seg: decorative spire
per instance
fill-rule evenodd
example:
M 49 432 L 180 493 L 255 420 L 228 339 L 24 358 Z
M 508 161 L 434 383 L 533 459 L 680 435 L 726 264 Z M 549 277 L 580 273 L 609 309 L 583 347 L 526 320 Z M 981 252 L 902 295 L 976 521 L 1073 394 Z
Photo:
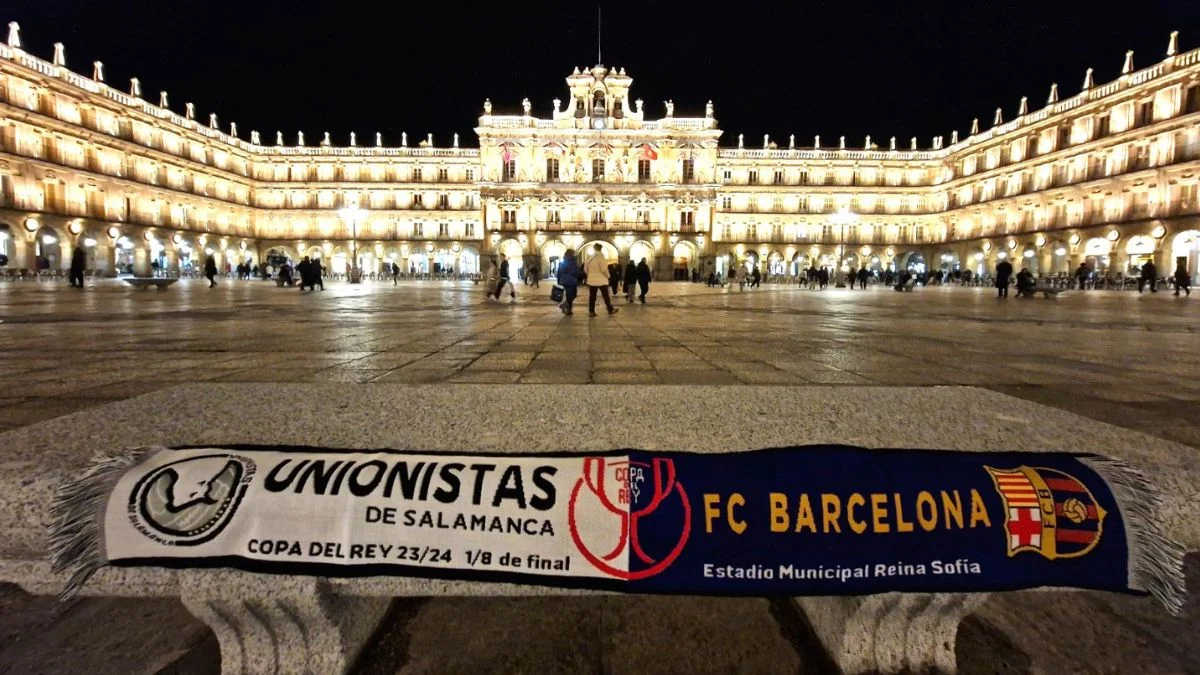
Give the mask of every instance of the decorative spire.
M 1127 75 L 1133 72 L 1134 68 L 1133 61 L 1134 50 L 1127 50 L 1122 68 L 1121 75 Z
M 1047 104 L 1050 105 L 1057 103 L 1059 100 L 1058 87 L 1057 83 L 1052 83 L 1049 95 L 1047 100 Z
M 769 143 L 769 134 L 764 134 L 763 139 L 763 148 L 764 150 L 768 149 Z
M 971 137 L 980 133 L 979 128 L 979 118 L 974 118 L 971 126 L 970 133 Z
M 951 135 L 951 144 L 954 145 L 959 142 L 959 138 L 958 131 L 954 130 Z
M 1179 31 L 1172 31 L 1170 35 L 1169 42 L 1166 54 L 1169 57 L 1176 55 L 1178 48 L 1178 39 Z
M 1023 96 L 1020 101 L 1018 112 L 1018 116 L 1023 116 L 1028 114 L 1028 97 Z
M 93 72 L 92 79 L 97 82 L 104 82 L 103 63 L 100 61 L 95 61 L 93 64 Z
M 54 66 L 66 67 L 65 48 L 64 43 L 56 42 L 54 45 L 54 52 L 52 61 Z
M 139 79 L 135 77 L 130 79 L 131 86 L 130 91 L 130 95 L 136 98 L 141 98 L 141 88 Z
M 9 29 L 7 41 L 8 46 L 15 49 L 21 49 L 20 26 L 16 21 L 8 22 L 8 27 Z
M 743 149 L 744 147 L 744 135 L 739 133 L 738 138 L 738 149 Z
M 839 150 L 845 150 L 846 148 L 845 137 L 844 135 L 839 137 Z
M 194 103 L 189 102 L 185 104 L 185 119 L 192 120 L 195 118 L 195 108 Z
M 889 151 L 896 151 L 897 147 L 897 140 L 895 136 L 892 136 L 890 139 Z
M 814 138 L 814 149 L 820 149 L 821 145 L 820 140 L 820 135 L 816 135 Z
M 324 132 L 322 141 L 320 142 L 320 146 L 327 147 L 331 145 L 330 134 L 328 131 Z
M 375 136 L 375 141 L 376 147 L 382 147 L 382 136 L 380 132 L 377 132 Z
M 278 146 L 282 146 L 283 144 L 283 138 L 282 133 L 281 131 L 277 131 L 276 136 L 276 145 Z
M 1093 68 L 1088 68 L 1085 74 L 1085 78 L 1082 89 L 1085 91 L 1090 89 L 1094 86 L 1093 72 Z
M 351 133 L 350 131 L 350 147 L 356 147 L 356 133 L 352 131 Z
M 492 115 L 492 104 L 489 97 L 489 99 L 485 99 L 483 106 L 483 110 L 485 115 Z
M 912 151 L 914 151 L 918 150 L 918 145 L 917 136 L 916 138 L 915 136 L 911 138 L 911 142 L 910 147 Z
M 998 126 L 1003 123 L 1002 109 L 999 107 L 995 110 L 993 125 Z
M 297 146 L 302 147 L 305 145 L 304 140 L 304 135 L 303 131 L 298 131 L 297 136 Z
M 168 93 L 163 89 L 160 93 L 160 100 L 159 105 L 161 108 L 168 109 Z
M 210 113 L 209 118 L 209 127 L 215 130 L 218 126 L 217 117 L 216 113 Z
M 250 136 L 250 140 L 251 144 L 256 145 L 261 145 L 261 140 L 260 135 L 258 131 L 252 130 Z
M 453 147 L 458 149 L 459 145 L 459 135 L 458 133 L 454 133 L 453 138 Z
M 237 127 L 236 122 L 230 122 L 230 130 L 229 135 L 236 138 L 238 135 L 238 131 Z
M 865 142 L 864 149 L 868 150 L 872 150 L 872 145 L 871 136 L 868 134 L 865 139 Z
M 434 143 L 433 142 L 433 137 L 432 133 L 428 133 L 427 136 L 426 142 L 428 147 L 433 147 Z
M 407 134 L 406 132 L 402 132 L 402 147 L 408 147 Z
M 795 147 L 795 138 L 794 134 L 793 134 L 789 136 L 789 149 L 794 149 Z

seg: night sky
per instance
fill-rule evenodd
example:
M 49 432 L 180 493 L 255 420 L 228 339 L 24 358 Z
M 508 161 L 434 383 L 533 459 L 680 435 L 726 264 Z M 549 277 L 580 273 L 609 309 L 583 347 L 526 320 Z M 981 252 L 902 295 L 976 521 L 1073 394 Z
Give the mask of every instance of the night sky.
M 1129 0 L 1120 3 L 1051 1 L 990 3 L 912 2 L 732 2 L 722 5 L 646 1 L 604 4 L 604 65 L 624 67 L 652 119 L 661 117 L 665 98 L 675 100 L 677 116 L 702 115 L 705 101 L 712 98 L 726 147 L 744 132 L 748 147 L 759 147 L 766 132 L 783 147 L 793 132 L 799 145 L 811 145 L 814 133 L 829 147 L 843 134 L 851 147 L 861 146 L 866 133 L 882 146 L 894 134 L 904 147 L 914 134 L 925 148 L 934 134 L 966 133 L 974 116 L 987 128 L 998 105 L 1011 120 L 1023 94 L 1034 111 L 1044 104 L 1051 82 L 1058 81 L 1063 98 L 1078 92 L 1086 67 L 1095 67 L 1097 84 L 1117 77 L 1126 49 L 1134 49 L 1137 68 L 1163 59 L 1170 30 L 1181 30 L 1181 51 L 1200 45 L 1200 0 Z M 530 97 L 536 115 L 549 117 L 554 97 L 566 98 L 565 76 L 574 68 L 596 62 L 596 5 L 564 2 L 354 2 L 273 3 L 207 1 L 105 2 L 25 0 L 0 3 L 0 25 L 18 20 L 26 50 L 49 60 L 55 40 L 66 43 L 68 67 L 90 76 L 92 60 L 103 60 L 108 84 L 127 91 L 129 76 L 140 77 L 145 98 L 157 103 L 159 90 L 168 90 L 174 111 L 193 101 L 199 120 L 216 111 L 223 129 L 234 120 L 243 139 L 255 128 L 271 144 L 278 128 L 290 145 L 301 128 L 312 146 L 329 130 L 335 145 L 345 145 L 352 130 L 368 145 L 381 130 L 387 145 L 399 145 L 401 131 L 408 132 L 411 146 L 431 131 L 437 145 L 448 145 L 455 131 L 465 146 L 476 145 L 473 127 L 485 96 L 492 100 L 496 113 L 519 113 L 521 98 Z

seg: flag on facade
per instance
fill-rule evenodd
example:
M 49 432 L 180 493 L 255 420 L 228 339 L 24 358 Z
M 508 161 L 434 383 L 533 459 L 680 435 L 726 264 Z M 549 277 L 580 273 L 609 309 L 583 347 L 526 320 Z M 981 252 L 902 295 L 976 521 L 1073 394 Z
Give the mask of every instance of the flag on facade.
M 501 145 L 503 152 L 503 161 L 506 163 L 510 161 L 512 157 L 510 149 L 510 144 L 506 142 Z
M 642 159 L 652 160 L 656 160 L 658 156 L 657 152 L 648 144 L 643 144 L 642 149 Z

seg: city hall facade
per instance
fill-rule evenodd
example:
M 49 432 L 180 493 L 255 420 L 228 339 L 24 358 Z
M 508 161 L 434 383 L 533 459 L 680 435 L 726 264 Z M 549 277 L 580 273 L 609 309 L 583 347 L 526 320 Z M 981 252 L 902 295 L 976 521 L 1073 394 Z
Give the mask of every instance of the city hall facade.
M 0 240 L 10 274 L 18 270 L 64 269 L 76 244 L 87 249 L 90 267 L 100 273 L 173 273 L 201 264 L 206 253 L 226 263 L 318 255 L 336 273 L 354 259 L 369 273 L 392 261 L 406 271 L 475 274 L 500 252 L 521 267 L 551 271 L 566 249 L 601 244 L 611 259 L 647 259 L 660 280 L 727 270 L 733 265 L 757 265 L 767 275 L 793 275 L 807 267 L 990 271 L 1005 257 L 1042 275 L 1068 273 L 1082 263 L 1103 277 L 1125 274 L 1151 258 L 1165 275 L 1183 258 L 1194 276 L 1200 266 L 1200 49 L 1180 53 L 1173 33 L 1164 56 L 1139 69 L 1128 52 L 1117 80 L 1097 85 L 1090 69 L 1077 92 L 1017 103 L 964 133 L 923 142 L 913 139 L 730 138 L 722 133 L 711 101 L 700 110 L 677 111 L 672 101 L 649 104 L 637 99 L 624 68 L 576 68 L 551 109 L 535 110 L 531 102 L 484 102 L 475 130 L 479 148 L 459 147 L 459 139 L 360 138 L 338 139 L 246 133 L 140 86 L 110 86 L 98 61 L 88 78 L 69 69 L 61 43 L 48 62 L 25 51 L 17 24 L 10 24 L 7 44 L 0 44 Z

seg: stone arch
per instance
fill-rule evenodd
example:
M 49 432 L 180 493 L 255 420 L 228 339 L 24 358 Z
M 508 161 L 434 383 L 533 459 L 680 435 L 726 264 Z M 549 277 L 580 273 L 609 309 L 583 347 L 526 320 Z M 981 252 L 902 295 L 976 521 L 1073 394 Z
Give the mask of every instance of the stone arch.
M 69 266 L 70 250 L 67 246 L 68 241 L 59 229 L 43 223 L 34 234 L 34 257 L 36 269 L 62 270 Z
M 5 256 L 0 261 L 4 263 L 0 267 L 15 265 L 16 251 L 16 246 L 14 236 L 15 228 L 6 223 L 0 223 L 0 255 Z
M 584 242 L 577 250 L 577 256 L 581 261 L 585 261 L 593 255 L 593 246 L 598 243 L 602 246 L 602 250 L 607 260 L 611 263 L 619 262 L 620 257 L 620 253 L 617 247 L 612 243 L 606 240 L 597 239 Z
M 915 274 L 927 271 L 928 267 L 927 263 L 923 255 L 919 251 L 911 250 L 900 253 L 895 256 L 895 263 L 897 271 L 908 271 Z
M 630 243 L 628 249 L 627 260 L 634 262 L 636 265 L 644 256 L 649 266 L 654 269 L 657 253 L 655 246 L 650 242 L 643 239 L 639 239 Z
M 1169 272 L 1173 272 L 1176 266 L 1182 261 L 1191 276 L 1194 285 L 1200 277 L 1200 230 L 1187 230 L 1179 233 L 1173 238 L 1171 251 L 1172 259 Z

